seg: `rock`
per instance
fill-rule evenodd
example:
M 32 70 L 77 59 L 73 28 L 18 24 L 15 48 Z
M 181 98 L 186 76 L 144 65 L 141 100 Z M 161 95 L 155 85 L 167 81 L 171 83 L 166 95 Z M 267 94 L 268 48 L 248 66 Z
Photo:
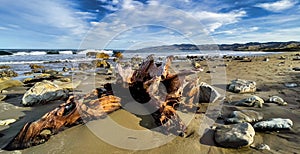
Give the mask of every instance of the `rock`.
M 235 79 L 237 80 L 232 80 L 228 87 L 228 90 L 236 93 L 244 93 L 255 92 L 256 90 L 256 82 L 252 81 L 250 81 L 239 79 Z
M 22 104 L 25 106 L 31 106 L 35 104 L 46 103 L 55 100 L 63 99 L 67 98 L 68 94 L 67 93 L 64 89 L 53 83 L 45 80 L 46 81 L 40 82 L 38 82 L 25 93 L 22 99 Z
M 16 122 L 16 119 L 7 119 L 5 120 L 0 120 L 0 126 L 6 126 L 12 123 Z
M 269 60 L 269 58 L 264 58 L 263 61 L 268 62 Z
M 66 67 L 63 67 L 62 71 L 64 72 L 68 72 L 70 69 Z
M 7 96 L 8 95 L 4 95 L 0 94 L 0 101 L 4 100 Z
M 191 64 L 193 64 L 194 68 L 199 69 L 197 68 L 201 68 L 201 64 L 198 62 L 195 61 Z
M 274 96 L 270 97 L 267 101 L 267 102 L 279 104 L 277 105 L 283 105 L 283 106 L 287 105 L 287 101 L 286 103 L 281 97 L 277 96 Z
M 215 136 L 214 136 L 216 143 L 220 145 L 220 146 L 234 148 L 238 148 L 246 146 L 249 146 L 254 141 L 254 137 L 255 133 L 254 128 L 248 123 L 237 123 L 239 124 L 225 125 L 221 125 L 216 127 Z
M 255 111 L 253 110 L 242 110 L 240 111 L 233 111 L 228 117 L 225 121 L 227 123 L 237 123 L 248 122 L 250 123 L 258 121 L 263 119 L 263 114 Z
M 259 97 L 254 95 L 255 96 L 252 96 L 248 98 L 242 100 L 234 103 L 234 105 L 239 106 L 243 106 L 254 107 L 258 107 L 262 108 L 264 101 L 263 99 Z
M 300 71 L 300 67 L 294 67 L 293 70 L 296 71 Z
M 4 90 L 8 88 L 14 87 L 23 86 L 23 83 L 21 81 L 8 79 L 6 80 L 4 80 L 0 82 L 0 91 Z
M 47 69 L 48 70 L 44 70 L 43 73 L 45 74 L 49 74 L 53 76 L 54 75 L 61 75 L 61 73 L 55 70 Z
M 271 150 L 269 146 L 266 144 L 259 144 L 255 146 L 255 149 L 260 150 Z
M 114 52 L 112 56 L 118 58 L 119 59 L 123 58 L 123 54 L 120 52 Z
M 272 130 L 285 129 L 289 129 L 293 126 L 293 122 L 289 119 L 275 118 L 271 118 L 273 119 L 270 119 L 266 121 L 262 121 L 255 124 L 254 125 L 253 127 L 256 129 L 261 130 Z
M 11 67 L 7 65 L 0 65 L 0 69 L 10 69 Z
M 0 70 L 0 78 L 5 77 L 15 77 L 19 75 L 14 71 L 12 70 Z
M 64 82 L 59 80 L 56 80 L 52 82 L 61 88 L 69 91 L 73 91 L 75 89 L 80 85 L 81 81 L 77 80 L 72 82 Z
M 96 58 L 104 59 L 108 59 L 109 57 L 109 55 L 105 53 L 97 53 L 96 56 Z
M 65 82 L 71 82 L 73 81 L 69 78 L 66 77 L 58 79 L 58 81 Z
M 110 68 L 111 66 L 111 64 L 105 60 L 96 60 L 92 62 L 97 68 Z
M 289 88 L 293 88 L 298 86 L 297 83 L 284 83 L 285 87 Z
M 44 69 L 45 67 L 41 65 L 35 64 L 30 64 L 29 66 L 32 70 L 35 69 Z
M 93 69 L 94 68 L 92 64 L 84 63 L 79 63 L 78 67 L 80 71 L 81 70 L 86 70 Z
M 220 97 L 220 94 L 211 86 L 206 83 L 202 82 L 201 81 L 199 88 L 199 102 L 213 103 L 214 102 Z

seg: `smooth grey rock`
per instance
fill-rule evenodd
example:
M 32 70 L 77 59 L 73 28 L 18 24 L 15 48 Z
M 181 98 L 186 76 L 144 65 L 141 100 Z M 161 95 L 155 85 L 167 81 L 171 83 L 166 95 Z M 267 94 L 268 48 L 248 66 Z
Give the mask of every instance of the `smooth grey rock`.
M 293 122 L 289 119 L 275 118 L 271 118 L 273 119 L 270 119 L 266 121 L 262 121 L 255 124 L 254 125 L 253 127 L 256 129 L 263 130 L 272 130 L 285 129 L 289 129 L 293 126 Z
M 55 84 L 49 81 L 44 80 L 43 82 L 38 82 L 25 93 L 22 99 L 22 104 L 26 106 L 30 106 L 36 104 L 42 103 L 46 103 L 55 100 L 64 99 L 68 96 L 68 92 L 62 88 Z
M 216 127 L 215 136 L 214 136 L 216 143 L 224 147 L 237 148 L 248 146 L 253 143 L 254 139 L 255 132 L 253 127 L 248 123 L 237 123 L 239 124 L 225 125 L 221 125 Z
M 250 81 L 239 79 L 235 79 L 237 80 L 232 80 L 228 87 L 228 90 L 236 93 L 246 93 L 255 92 L 256 90 L 256 82 L 252 81 Z
M 254 95 L 250 97 L 239 101 L 234 103 L 234 105 L 239 106 L 243 106 L 254 107 L 258 107 L 262 108 L 263 104 L 264 104 L 264 100 L 261 98 L 257 96 Z
M 236 123 L 249 122 L 249 123 L 258 121 L 263 119 L 263 114 L 255 111 L 253 110 L 242 110 L 240 111 L 233 111 L 228 117 L 225 121 L 227 123 Z
M 282 106 L 287 105 L 287 101 L 286 103 L 281 97 L 277 96 L 274 96 L 270 97 L 267 101 L 267 102 L 279 104 L 277 105 L 284 105 Z
M 216 91 L 213 87 L 206 83 L 202 82 L 200 83 L 199 92 L 199 102 L 213 103 L 214 102 L 220 97 L 220 95 L 217 90 Z

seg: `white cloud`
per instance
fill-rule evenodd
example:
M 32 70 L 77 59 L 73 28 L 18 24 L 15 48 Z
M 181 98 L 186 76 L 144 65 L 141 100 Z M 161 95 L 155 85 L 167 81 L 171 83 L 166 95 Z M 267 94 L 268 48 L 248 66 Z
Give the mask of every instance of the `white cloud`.
M 193 12 L 189 13 L 189 14 L 193 16 L 201 22 L 207 27 L 208 32 L 214 32 L 214 31 L 222 26 L 229 24 L 235 23 L 239 21 L 241 17 L 242 17 L 246 16 L 246 12 L 242 10 L 237 10 L 239 11 L 234 11 L 227 13 L 219 13 L 204 11 Z
M 296 1 L 292 0 L 280 0 L 280 1 L 269 3 L 263 3 L 255 5 L 257 7 L 259 7 L 265 9 L 269 11 L 275 12 L 279 12 L 290 8 L 294 6 L 296 3 Z

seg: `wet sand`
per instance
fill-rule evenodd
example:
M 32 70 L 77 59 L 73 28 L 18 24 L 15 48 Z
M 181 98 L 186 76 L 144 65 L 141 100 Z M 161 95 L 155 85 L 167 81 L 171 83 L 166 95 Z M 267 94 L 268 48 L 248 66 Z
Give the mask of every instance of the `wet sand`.
M 284 83 L 296 83 L 300 86 L 300 72 L 291 70 L 294 67 L 300 67 L 300 61 L 293 61 L 292 58 L 297 53 L 283 53 L 274 55 L 266 55 L 271 59 L 267 62 L 262 60 L 266 57 L 253 57 L 251 62 L 242 62 L 238 60 L 221 60 L 201 61 L 204 71 L 196 74 L 201 80 L 210 84 L 215 87 L 218 91 L 222 91 L 230 81 L 237 78 L 256 81 L 258 90 L 254 94 L 266 100 L 269 96 L 274 95 L 282 97 L 288 104 L 287 106 L 278 106 L 277 104 L 265 103 L 263 108 L 233 106 L 229 102 L 241 100 L 252 94 L 238 94 L 230 92 L 224 93 L 225 100 L 222 104 L 222 109 L 221 113 L 224 117 L 234 110 L 251 109 L 260 112 L 264 114 L 264 119 L 275 118 L 288 118 L 292 120 L 294 124 L 292 130 L 288 130 L 269 132 L 256 132 L 253 145 L 263 143 L 270 146 L 271 151 L 261 151 L 248 147 L 237 149 L 224 148 L 217 146 L 213 139 L 213 131 L 209 130 L 203 135 L 198 133 L 202 123 L 201 119 L 203 118 L 206 110 L 211 104 L 200 104 L 201 112 L 196 114 L 179 113 L 179 115 L 192 117 L 191 121 L 187 117 L 188 129 L 186 137 L 176 137 L 164 135 L 156 131 L 145 128 L 145 125 L 151 125 L 151 117 L 139 117 L 134 115 L 123 109 L 118 110 L 107 117 L 112 122 L 123 128 L 118 130 L 115 126 L 107 127 L 103 127 L 108 121 L 101 119 L 89 122 L 85 125 L 78 125 L 63 131 L 53 136 L 46 143 L 23 150 L 13 151 L 0 151 L 4 153 L 20 152 L 21 153 L 127 153 L 221 153 L 300 153 L 300 87 L 289 88 L 285 87 Z M 8 126 L 0 126 L 0 143 L 1 147 L 9 142 L 23 126 L 27 122 L 39 119 L 42 115 L 58 106 L 63 101 L 57 101 L 43 105 L 39 105 L 32 107 L 24 107 L 20 104 L 22 96 L 26 90 L 25 88 L 8 89 L 8 96 L 4 101 L 0 102 L 0 111 L 1 119 L 15 118 L 18 121 Z M 187 59 L 186 61 L 176 61 L 172 64 L 174 71 L 189 70 L 194 69 Z M 123 146 L 132 149 L 130 150 L 115 146 L 109 142 L 117 143 Z M 160 143 L 166 140 L 166 138 L 170 138 L 169 142 L 163 145 L 156 147 Z M 138 149 L 148 147 L 154 147 L 156 148 L 144 150 L 136 150 L 131 148 Z M 223 123 L 223 119 L 217 119 L 216 124 Z M 277 59 L 282 55 L 288 58 L 284 60 Z M 108 142 L 105 137 L 111 138 L 113 140 Z M 130 131 L 143 132 L 130 134 Z M 119 131 L 123 129 L 129 130 L 129 132 Z M 205 73 L 209 70 L 216 73 Z M 227 63 L 227 67 L 222 65 Z M 214 113 L 216 116 L 220 113 Z

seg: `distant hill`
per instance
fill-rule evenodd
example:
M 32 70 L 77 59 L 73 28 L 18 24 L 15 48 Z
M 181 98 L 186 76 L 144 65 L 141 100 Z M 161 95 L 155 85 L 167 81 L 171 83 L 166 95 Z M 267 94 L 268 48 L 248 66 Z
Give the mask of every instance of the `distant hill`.
M 139 49 L 139 51 L 157 51 L 178 50 L 222 50 L 243 51 L 300 51 L 300 42 L 292 41 L 288 42 L 269 42 L 265 43 L 253 42 L 242 44 L 234 43 L 236 44 L 227 44 L 213 45 L 215 44 L 207 45 L 203 45 L 183 44 L 166 45 L 162 46 L 150 47 L 147 48 Z

